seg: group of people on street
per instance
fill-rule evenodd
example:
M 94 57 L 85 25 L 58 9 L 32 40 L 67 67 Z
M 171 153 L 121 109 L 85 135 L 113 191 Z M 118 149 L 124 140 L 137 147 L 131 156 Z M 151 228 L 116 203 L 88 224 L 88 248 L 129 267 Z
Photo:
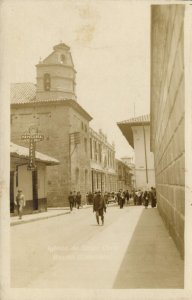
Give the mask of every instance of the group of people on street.
M 156 207 L 157 203 L 156 194 L 156 189 L 153 187 L 150 188 L 152 189 L 146 189 L 145 191 L 141 191 L 140 189 L 135 191 L 134 189 L 133 193 L 133 197 L 134 205 L 144 205 L 146 209 L 148 206 L 150 202 L 152 208 Z
M 78 190 L 77 194 L 75 190 L 74 192 L 71 191 L 69 196 L 68 197 L 70 209 L 72 211 L 75 206 L 78 210 L 80 208 L 81 204 L 81 194 Z
M 110 193 L 110 192 L 105 191 L 103 195 L 104 199 L 105 199 L 105 203 L 108 204 L 110 200 L 114 201 L 114 203 L 116 199 L 115 198 L 115 193 L 113 192 Z M 93 204 L 93 200 L 95 196 L 98 193 L 96 192 L 88 192 L 86 196 L 86 201 L 87 205 L 89 205 Z
M 104 225 L 104 211 L 106 214 L 106 199 L 105 195 L 103 196 L 102 196 L 100 191 L 98 191 L 93 194 L 88 194 L 91 195 L 91 201 L 90 199 L 88 204 L 92 204 L 93 206 L 93 212 L 97 213 L 96 214 L 96 219 L 98 226 L 100 223 L 100 218 L 98 217 L 102 217 L 101 218 L 102 225 Z M 79 191 L 76 195 L 75 190 L 74 192 L 70 192 L 70 194 L 68 198 L 71 212 L 73 210 L 73 206 L 74 207 L 80 208 L 79 207 L 81 204 L 81 195 Z
M 116 193 L 114 192 L 109 192 L 105 191 L 103 195 L 104 199 L 105 199 L 105 203 L 108 204 L 111 202 L 117 202 L 119 203 L 120 194 L 122 193 L 123 194 L 122 196 L 127 202 L 128 204 L 129 200 L 130 196 L 131 198 L 131 194 L 128 190 L 124 192 L 123 193 L 121 189 L 120 191 Z M 93 200 L 95 196 L 95 194 L 98 192 L 89 192 L 88 194 L 87 192 L 86 199 L 86 203 L 89 205 L 93 204 Z
M 121 210 L 127 201 L 127 205 L 129 205 L 129 202 L 130 194 L 128 190 L 124 191 L 123 192 L 121 188 L 117 194 L 117 200 L 118 204 L 120 207 Z
M 127 202 L 129 206 L 129 198 L 133 198 L 134 205 L 144 205 L 146 209 L 150 202 L 152 208 L 156 207 L 157 203 L 156 194 L 156 189 L 152 186 L 151 189 L 146 189 L 145 191 L 141 191 L 140 189 L 130 192 L 127 190 L 123 192 L 121 188 L 117 193 L 111 192 L 113 193 L 106 192 L 102 195 L 100 191 L 93 193 L 89 192 L 86 196 L 86 200 L 87 204 L 93 205 L 93 212 L 96 212 L 96 220 L 99 225 L 99 217 L 101 217 L 102 225 L 104 224 L 104 211 L 106 214 L 106 208 L 109 202 L 109 199 L 113 201 L 118 203 L 121 210 Z M 75 190 L 74 192 L 71 191 L 68 197 L 70 210 L 71 212 L 75 206 L 78 210 L 81 205 L 81 194 L 78 190 L 77 194 Z M 19 189 L 15 200 L 15 205 L 17 208 L 19 219 L 22 219 L 22 212 L 25 205 L 25 198 L 23 194 L 21 189 Z

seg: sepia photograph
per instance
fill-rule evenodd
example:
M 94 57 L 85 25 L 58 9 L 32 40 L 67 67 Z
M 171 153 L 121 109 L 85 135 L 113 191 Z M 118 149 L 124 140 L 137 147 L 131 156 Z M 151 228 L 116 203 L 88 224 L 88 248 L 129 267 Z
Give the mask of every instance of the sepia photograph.
M 0 79 L 0 146 L 1 248 L 0 296 L 1 300 L 32 299 L 144 299 L 187 300 L 192 298 L 192 105 L 192 1 L 66 0 L 1 0 L 0 5 L 0 58 L 1 64 Z

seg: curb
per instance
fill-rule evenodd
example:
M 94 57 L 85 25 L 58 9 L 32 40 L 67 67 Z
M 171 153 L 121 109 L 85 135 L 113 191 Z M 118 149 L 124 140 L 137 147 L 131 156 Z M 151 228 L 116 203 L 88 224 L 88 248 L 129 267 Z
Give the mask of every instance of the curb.
M 61 212 L 57 214 L 53 215 L 46 216 L 34 218 L 35 219 L 26 220 L 18 221 L 14 222 L 14 221 L 10 223 L 10 226 L 15 226 L 17 225 L 24 224 L 37 221 L 40 220 L 48 219 L 51 218 L 61 216 L 61 215 L 70 214 L 70 209 L 69 211 Z M 80 208 L 83 209 L 90 208 L 93 206 L 91 205 L 85 205 L 87 206 Z M 109 205 L 112 206 L 113 206 L 113 204 Z
M 14 222 L 14 221 L 10 223 L 10 226 L 14 226 L 22 224 L 24 224 L 40 220 L 47 219 L 54 217 L 61 216 L 61 215 L 70 214 L 70 210 L 68 211 L 67 211 L 53 215 L 46 216 L 34 218 L 35 219 L 26 220 L 18 221 Z M 84 208 L 88 208 L 92 207 L 91 205 L 89 206 L 82 207 L 84 210 Z
M 37 221 L 40 220 L 47 219 L 63 215 L 68 214 L 71 212 L 69 211 L 61 213 L 60 213 L 53 215 L 47 216 L 36 218 L 30 220 L 26 220 L 14 222 L 10 223 L 10 226 L 14 226 L 22 224 L 24 224 Z

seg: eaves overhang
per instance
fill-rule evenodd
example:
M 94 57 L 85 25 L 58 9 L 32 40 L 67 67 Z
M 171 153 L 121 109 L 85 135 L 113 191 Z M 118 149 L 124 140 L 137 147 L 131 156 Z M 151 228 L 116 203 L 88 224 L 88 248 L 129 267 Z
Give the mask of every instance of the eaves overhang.
M 117 123 L 117 125 L 120 129 L 122 133 L 125 137 L 131 147 L 134 149 L 134 144 L 133 135 L 132 126 L 129 124 L 125 124 L 121 122 Z
M 144 115 L 137 117 L 135 117 L 125 121 L 118 122 L 117 125 L 120 129 L 122 133 L 125 137 L 131 147 L 134 149 L 134 139 L 132 127 L 139 126 L 151 125 L 150 124 L 150 114 L 146 114 L 148 115 Z

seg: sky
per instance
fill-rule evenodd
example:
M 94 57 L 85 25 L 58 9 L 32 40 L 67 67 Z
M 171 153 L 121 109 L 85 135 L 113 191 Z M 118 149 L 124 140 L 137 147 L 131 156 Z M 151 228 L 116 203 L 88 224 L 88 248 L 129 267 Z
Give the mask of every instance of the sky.
M 149 113 L 150 79 L 150 5 L 145 1 L 107 0 L 98 1 L 82 0 L 45 0 L 7 0 L 1 2 L 1 34 L 3 38 L 2 49 L 4 65 L 7 70 L 9 82 L 36 82 L 36 70 L 35 65 L 39 62 L 40 56 L 42 60 L 51 53 L 54 46 L 62 41 L 70 47 L 73 60 L 77 72 L 76 83 L 77 102 L 94 118 L 89 125 L 96 130 L 101 129 L 107 136 L 110 143 L 115 142 L 116 154 L 117 158 L 133 155 L 133 151 L 115 123 L 137 116 Z

